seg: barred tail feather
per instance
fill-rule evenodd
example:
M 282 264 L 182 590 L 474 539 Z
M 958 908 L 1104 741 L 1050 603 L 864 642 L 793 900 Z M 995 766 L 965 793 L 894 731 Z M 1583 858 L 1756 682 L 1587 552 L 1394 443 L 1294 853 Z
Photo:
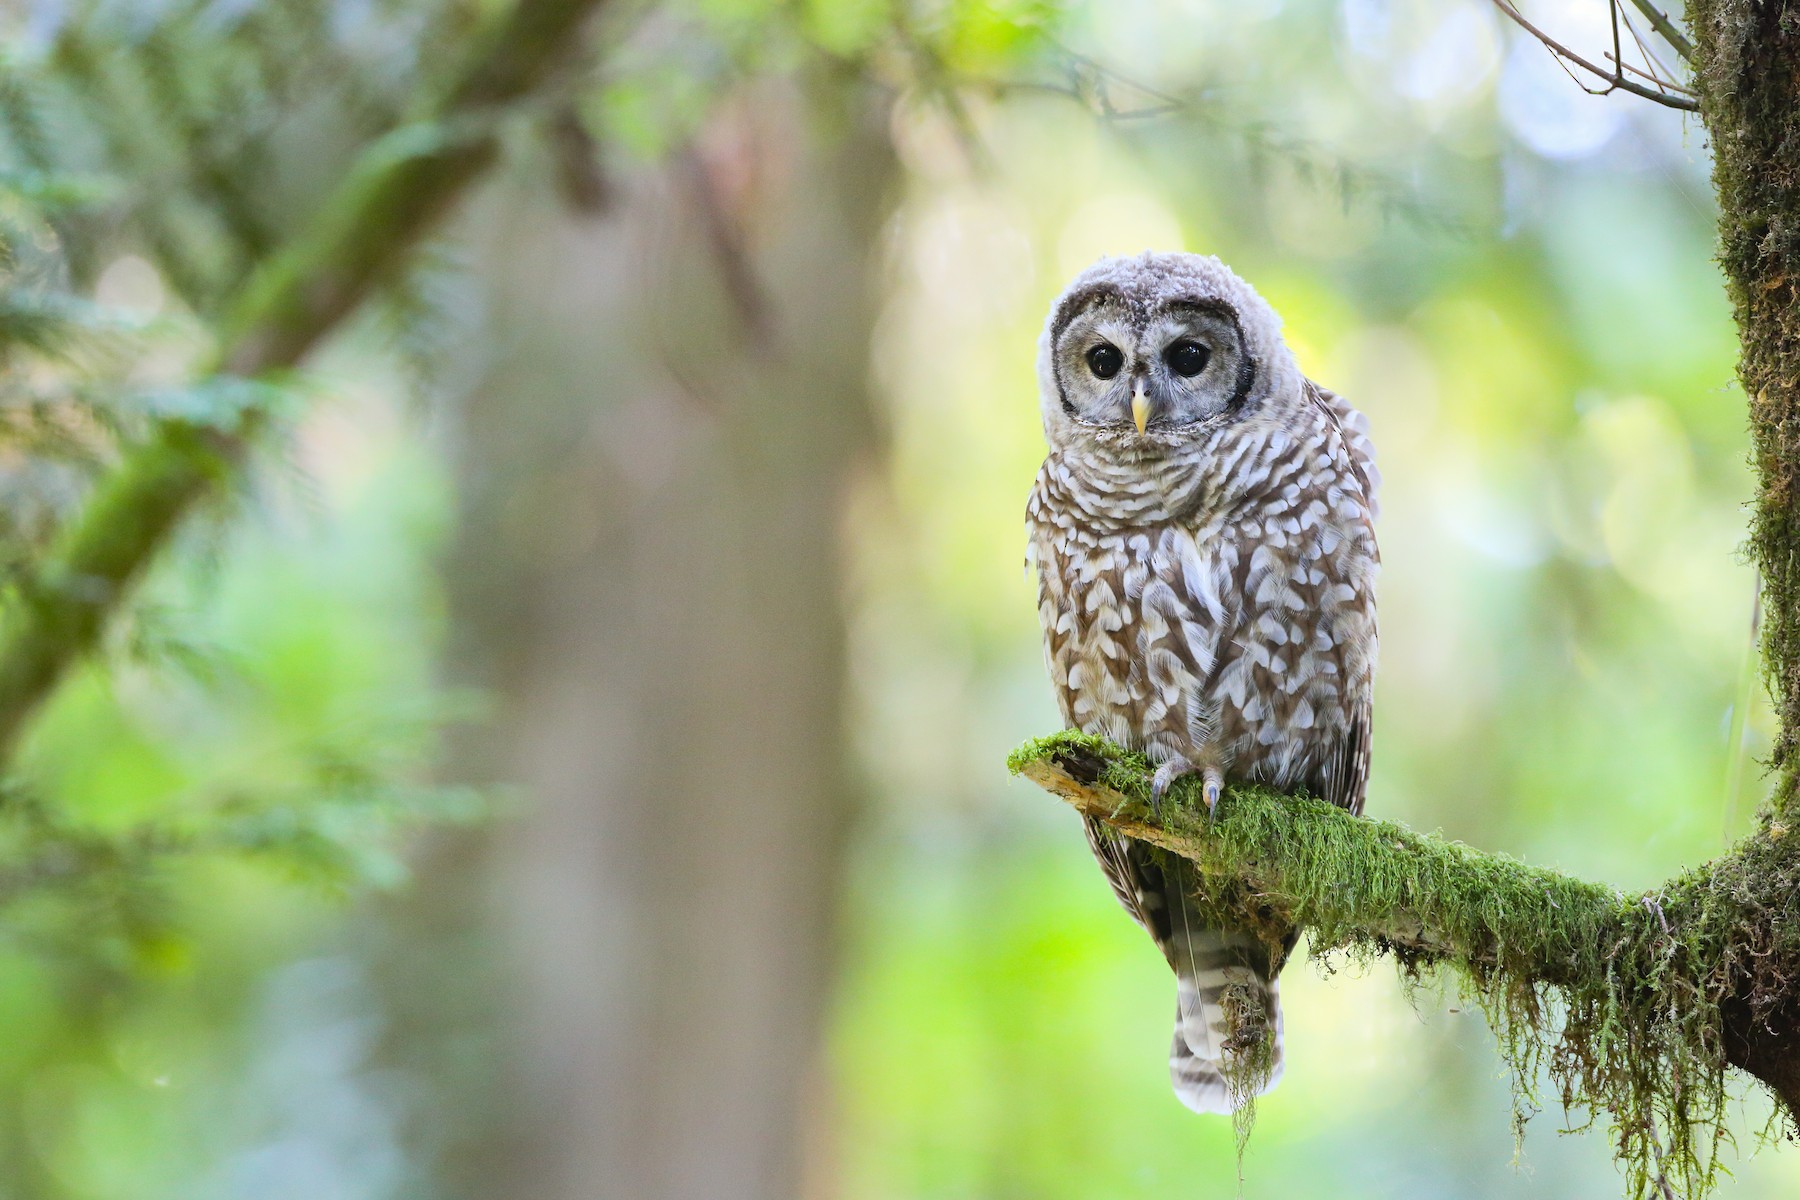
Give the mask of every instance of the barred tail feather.
M 1170 1067 L 1175 1092 L 1182 1103 L 1196 1112 L 1231 1113 L 1273 1086 L 1282 1072 L 1281 1014 L 1275 977 L 1291 941 L 1277 954 L 1252 934 L 1205 927 L 1187 898 L 1199 887 L 1191 863 L 1116 833 L 1100 821 L 1086 819 L 1088 839 L 1123 907 L 1152 937 L 1176 974 L 1178 1000 Z
M 1227 1114 L 1275 1086 L 1283 1067 L 1281 1014 L 1278 988 L 1268 948 L 1251 934 L 1187 926 L 1185 911 L 1173 913 L 1169 956 L 1177 977 L 1177 1008 L 1170 1060 L 1171 1082 L 1180 1101 L 1195 1112 Z

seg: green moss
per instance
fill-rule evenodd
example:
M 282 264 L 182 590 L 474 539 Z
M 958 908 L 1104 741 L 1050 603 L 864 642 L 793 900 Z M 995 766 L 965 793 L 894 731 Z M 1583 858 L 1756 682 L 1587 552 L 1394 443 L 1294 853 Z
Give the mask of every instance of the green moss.
M 1158 820 L 1148 810 L 1150 775 L 1146 760 L 1090 735 L 1067 732 L 1029 742 L 1008 759 L 1015 774 L 1043 761 L 1119 794 L 1114 820 L 1146 832 L 1199 867 L 1202 904 L 1219 923 L 1254 930 L 1271 942 L 1304 930 L 1316 955 L 1393 956 L 1410 982 L 1430 971 L 1447 972 L 1486 1014 L 1514 1075 L 1519 1123 L 1540 1103 L 1535 1081 L 1547 1078 L 1561 1107 L 1608 1118 L 1631 1195 L 1649 1195 L 1661 1176 L 1690 1198 L 1703 1195 L 1716 1181 L 1725 1129 L 1726 1063 L 1721 1005 L 1760 995 L 1772 1005 L 1788 994 L 1779 967 L 1800 955 L 1800 878 L 1780 843 L 1786 831 L 1769 825 L 1737 851 L 1650 893 L 1632 895 L 1383 821 L 1356 817 L 1311 798 L 1283 796 L 1257 787 L 1230 789 L 1211 820 L 1202 811 L 1195 781 L 1178 781 Z
M 1746 549 L 1759 568 L 1764 600 L 1761 642 L 1767 681 L 1782 722 L 1771 760 L 1787 777 L 1774 802 L 1781 809 L 1792 804 L 1800 738 L 1800 535 L 1800 111 L 1792 101 L 1800 81 L 1800 28 L 1786 7 L 1739 0 L 1690 0 L 1686 7 L 1696 49 L 1694 78 L 1707 127 L 1720 213 L 1718 257 L 1742 342 L 1738 376 L 1749 402 L 1749 423 L 1758 488 Z

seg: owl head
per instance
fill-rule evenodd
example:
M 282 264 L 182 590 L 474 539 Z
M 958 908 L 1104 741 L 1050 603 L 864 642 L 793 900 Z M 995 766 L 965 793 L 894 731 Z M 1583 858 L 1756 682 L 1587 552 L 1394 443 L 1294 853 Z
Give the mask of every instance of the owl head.
M 1039 346 L 1041 405 L 1046 434 L 1053 446 L 1087 440 L 1146 453 L 1186 443 L 1258 412 L 1269 397 L 1298 394 L 1299 373 L 1280 335 L 1280 320 L 1259 294 L 1214 257 L 1189 254 L 1147 252 L 1138 256 L 1104 258 L 1082 272 L 1052 306 Z

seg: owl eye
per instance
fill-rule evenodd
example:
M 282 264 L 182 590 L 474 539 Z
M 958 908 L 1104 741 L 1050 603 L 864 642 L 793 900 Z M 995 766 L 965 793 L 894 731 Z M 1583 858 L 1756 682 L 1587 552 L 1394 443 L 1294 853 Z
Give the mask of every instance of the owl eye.
M 1100 379 L 1109 379 L 1115 376 L 1123 366 L 1123 356 L 1120 350 L 1109 343 L 1101 343 L 1087 352 L 1086 361 L 1093 374 Z
M 1208 347 L 1192 339 L 1183 339 L 1172 344 L 1165 350 L 1164 359 L 1171 370 L 1183 377 L 1197 376 L 1207 365 L 1211 353 Z

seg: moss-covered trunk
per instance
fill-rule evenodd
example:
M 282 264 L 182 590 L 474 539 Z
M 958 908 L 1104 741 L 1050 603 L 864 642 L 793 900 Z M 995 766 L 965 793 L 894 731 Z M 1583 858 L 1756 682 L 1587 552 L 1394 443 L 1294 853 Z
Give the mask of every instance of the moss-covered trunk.
M 1750 545 L 1765 587 L 1764 653 L 1769 680 L 1782 720 L 1773 763 L 1782 773 L 1781 806 L 1790 807 L 1796 748 L 1800 741 L 1800 483 L 1800 193 L 1800 25 L 1785 5 L 1744 0 L 1697 0 L 1691 5 L 1704 117 L 1714 151 L 1714 179 L 1721 209 L 1719 260 L 1726 277 L 1741 338 L 1740 378 L 1748 399 L 1759 487 Z
M 1710 136 L 1720 213 L 1720 260 L 1729 288 L 1741 342 L 1739 376 L 1748 400 L 1754 460 L 1759 483 L 1749 545 L 1764 587 L 1763 661 L 1781 723 L 1771 766 L 1778 773 L 1770 825 L 1774 837 L 1747 848 L 1746 865 L 1768 873 L 1759 883 L 1766 888 L 1792 879 L 1800 862 L 1800 840 L 1782 838 L 1797 814 L 1795 781 L 1800 749 L 1800 104 L 1800 18 L 1786 4 L 1745 0 L 1691 0 L 1689 6 L 1702 115 Z M 1729 1059 L 1767 1081 L 1800 1115 L 1800 1017 L 1790 989 L 1784 1003 L 1751 1005 L 1746 997 L 1726 1006 L 1726 1043 Z

